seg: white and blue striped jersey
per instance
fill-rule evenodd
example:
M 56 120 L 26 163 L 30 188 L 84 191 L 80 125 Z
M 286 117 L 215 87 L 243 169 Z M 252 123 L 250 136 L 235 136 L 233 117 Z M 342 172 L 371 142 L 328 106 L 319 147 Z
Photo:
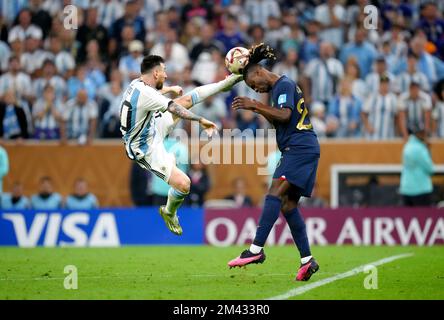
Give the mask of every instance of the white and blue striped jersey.
M 400 95 L 398 101 L 398 110 L 407 112 L 407 127 L 415 126 L 420 125 L 424 126 L 424 112 L 432 110 L 432 100 L 430 95 L 423 91 L 420 91 L 418 99 L 412 99 L 410 96 L 410 92 L 405 92 Z
M 433 119 L 436 123 L 436 135 L 441 138 L 444 138 L 444 102 L 442 101 L 438 101 L 435 106 L 435 107 L 432 112 L 432 117 Z
M 375 131 L 371 134 L 366 133 L 367 139 L 376 140 L 391 139 L 395 137 L 395 117 L 397 110 L 397 98 L 395 94 L 389 93 L 384 96 L 379 93 L 374 93 L 369 96 L 364 104 L 362 112 L 367 113 L 368 115 L 368 121 Z
M 407 72 L 403 72 L 403 73 L 399 75 L 396 79 L 396 85 L 395 92 L 399 94 L 401 94 L 409 91 L 410 83 L 412 82 L 412 78 L 420 82 L 421 89 L 424 91 L 429 92 L 430 90 L 430 85 L 426 75 L 421 72 L 416 72 L 412 74 Z
M 121 131 L 125 145 L 126 151 L 129 158 L 135 160 L 139 160 L 152 151 L 150 148 L 156 133 L 155 126 L 155 116 L 157 111 L 165 112 L 172 100 L 164 96 L 157 90 L 147 85 L 139 78 L 132 81 L 125 92 L 121 103 L 120 116 Z

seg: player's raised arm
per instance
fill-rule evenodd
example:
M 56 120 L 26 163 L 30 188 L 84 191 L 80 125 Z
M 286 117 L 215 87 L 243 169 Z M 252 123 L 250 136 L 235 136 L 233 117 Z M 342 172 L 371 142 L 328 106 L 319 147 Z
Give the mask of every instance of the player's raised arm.
M 173 101 L 169 105 L 167 109 L 170 112 L 180 118 L 187 120 L 194 121 L 198 121 L 203 128 L 204 128 L 208 135 L 209 136 L 211 137 L 214 132 L 218 130 L 217 125 L 212 122 L 202 117 L 195 114 L 189 110 L 180 105 Z
M 278 109 L 264 104 L 256 100 L 245 97 L 237 97 L 233 100 L 232 107 L 235 110 L 241 109 L 248 110 L 258 113 L 264 116 L 270 123 L 276 122 L 287 123 L 290 119 L 292 110 L 289 108 L 284 108 Z

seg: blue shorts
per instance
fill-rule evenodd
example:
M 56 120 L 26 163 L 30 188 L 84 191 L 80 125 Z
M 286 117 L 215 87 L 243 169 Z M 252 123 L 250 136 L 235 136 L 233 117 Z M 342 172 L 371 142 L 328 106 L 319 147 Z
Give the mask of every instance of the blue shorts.
M 319 157 L 321 156 L 317 153 L 308 153 L 296 150 L 291 147 L 287 147 L 283 152 L 272 179 L 279 179 L 288 181 L 291 184 L 301 189 L 301 195 L 305 197 L 310 197 L 315 183 Z

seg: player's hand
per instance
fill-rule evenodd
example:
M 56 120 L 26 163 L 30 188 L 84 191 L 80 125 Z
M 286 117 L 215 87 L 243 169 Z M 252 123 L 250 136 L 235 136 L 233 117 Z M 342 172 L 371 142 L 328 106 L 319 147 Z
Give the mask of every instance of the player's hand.
M 177 86 L 173 86 L 169 87 L 169 92 L 173 94 L 175 96 L 179 96 L 183 95 L 183 91 L 182 87 L 175 85 Z
M 199 122 L 201 126 L 202 126 L 209 137 L 212 137 L 214 133 L 216 133 L 218 132 L 218 128 L 216 124 L 204 118 L 202 118 Z
M 256 108 L 256 100 L 251 99 L 246 97 L 235 97 L 232 103 L 232 108 L 235 110 L 243 109 L 246 110 L 254 111 Z

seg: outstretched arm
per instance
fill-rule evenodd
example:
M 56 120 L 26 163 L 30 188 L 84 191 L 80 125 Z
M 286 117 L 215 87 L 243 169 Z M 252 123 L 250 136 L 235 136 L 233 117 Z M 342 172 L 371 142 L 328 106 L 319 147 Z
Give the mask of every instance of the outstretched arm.
M 248 110 L 258 113 L 262 115 L 271 123 L 278 122 L 285 123 L 289 121 L 291 117 L 292 110 L 289 108 L 283 107 L 285 108 L 274 108 L 264 104 L 256 100 L 245 97 L 236 97 L 232 104 L 232 108 L 235 110 L 241 109 Z
M 198 121 L 200 124 L 204 129 L 210 138 L 212 136 L 214 132 L 217 132 L 218 128 L 214 123 L 202 117 L 195 114 L 186 108 L 181 105 L 180 105 L 173 101 L 168 107 L 167 110 L 179 118 L 188 120 L 193 121 Z

